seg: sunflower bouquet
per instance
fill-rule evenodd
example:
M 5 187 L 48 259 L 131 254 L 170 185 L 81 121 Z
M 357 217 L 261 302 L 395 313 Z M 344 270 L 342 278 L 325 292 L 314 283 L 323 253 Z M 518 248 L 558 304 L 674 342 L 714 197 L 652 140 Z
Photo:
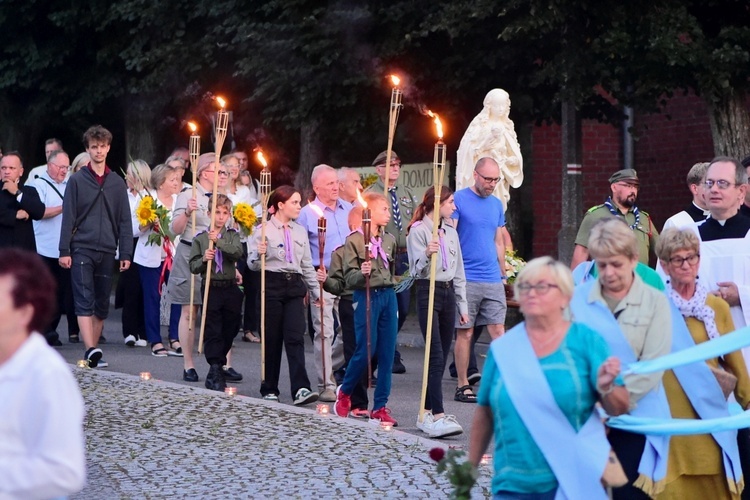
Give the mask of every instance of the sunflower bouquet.
M 164 206 L 157 206 L 156 200 L 152 196 L 148 195 L 142 198 L 136 209 L 136 216 L 140 226 L 152 226 L 153 232 L 148 236 L 147 245 L 156 245 L 161 246 L 164 241 L 172 241 L 173 237 L 169 231 L 170 219 L 168 211 Z
M 246 237 L 252 234 L 255 225 L 257 221 L 257 216 L 252 206 L 246 203 L 240 202 L 233 206 L 232 216 L 239 227 L 241 234 Z

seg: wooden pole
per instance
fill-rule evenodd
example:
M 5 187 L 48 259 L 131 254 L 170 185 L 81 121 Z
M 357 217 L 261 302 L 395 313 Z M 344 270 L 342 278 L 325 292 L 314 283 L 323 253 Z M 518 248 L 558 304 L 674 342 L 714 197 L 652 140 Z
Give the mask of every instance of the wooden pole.
M 260 295 L 260 324 L 261 346 L 261 383 L 265 382 L 265 361 L 266 343 L 265 339 L 266 323 L 266 309 L 265 305 L 266 285 L 266 254 L 261 254 L 261 272 Z M 266 162 L 261 153 L 259 153 L 263 166 L 260 176 L 261 219 L 261 242 L 266 243 L 266 223 L 271 184 L 271 174 Z
M 196 199 L 197 193 L 196 185 L 197 181 L 197 177 L 198 159 L 200 155 L 200 136 L 194 133 L 190 137 L 190 142 L 189 155 L 192 173 L 192 199 Z M 191 273 L 190 282 L 190 305 L 188 313 L 188 331 L 192 336 L 194 329 L 194 296 L 196 275 Z M 193 211 L 191 215 L 192 235 L 190 237 L 194 239 L 196 231 L 196 211 Z
M 391 165 L 392 149 L 396 127 L 400 111 L 402 98 L 402 92 L 397 86 L 397 79 L 394 79 L 394 87 L 392 91 L 389 113 L 389 127 L 386 157 L 384 184 L 384 193 L 386 200 L 390 200 L 388 189 L 389 189 L 390 163 Z
M 325 390 L 328 380 L 326 380 L 326 367 L 325 344 L 324 333 L 325 335 L 324 318 L 324 294 L 323 283 L 319 283 L 319 291 L 320 297 L 319 301 L 320 321 L 320 328 L 321 356 L 323 380 L 323 390 Z M 318 232 L 319 254 L 319 267 L 325 267 L 324 260 L 324 253 L 326 234 L 326 230 L 327 222 L 326 218 L 323 216 L 318 218 Z
M 434 313 L 434 302 L 437 261 L 437 253 L 433 253 L 430 258 L 430 272 L 428 302 L 428 312 L 425 336 L 425 348 L 423 370 L 423 376 L 420 402 L 419 419 L 420 423 L 424 422 L 425 404 L 428 380 L 428 376 Z M 438 231 L 441 220 L 440 215 L 440 201 L 445 165 L 446 148 L 441 138 L 435 145 L 433 168 L 434 196 L 434 202 L 432 216 L 433 225 L 432 230 L 432 242 L 438 238 Z
M 370 316 L 371 312 L 370 297 L 370 277 L 371 273 L 365 276 L 366 306 L 366 332 L 367 354 L 367 371 L 368 389 L 372 388 L 371 336 L 371 320 Z M 365 262 L 370 262 L 371 218 L 371 213 L 369 209 L 365 207 L 362 214 L 362 224 L 364 240 L 365 254 Z
M 212 193 L 212 205 L 209 230 L 215 230 L 216 199 L 218 191 L 218 184 L 221 150 L 226 137 L 228 121 L 228 114 L 222 107 L 218 113 L 216 127 L 216 137 L 215 152 L 216 156 L 214 168 L 214 177 Z M 204 310 L 201 319 L 200 334 L 199 336 L 198 349 L 199 354 L 203 352 L 203 344 L 206 320 L 206 309 L 208 298 L 213 265 L 210 261 L 207 266 L 203 304 Z M 213 250 L 215 244 L 209 238 L 209 250 Z

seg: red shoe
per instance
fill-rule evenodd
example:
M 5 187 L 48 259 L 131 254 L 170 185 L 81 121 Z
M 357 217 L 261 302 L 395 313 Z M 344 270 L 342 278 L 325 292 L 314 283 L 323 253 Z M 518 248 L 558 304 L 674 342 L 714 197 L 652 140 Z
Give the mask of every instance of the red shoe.
M 391 424 L 395 427 L 398 426 L 397 421 L 390 416 L 391 410 L 385 407 L 375 410 L 371 411 L 371 420 L 375 420 L 381 423 L 385 422 Z
M 336 390 L 336 401 L 334 405 L 334 413 L 340 417 L 347 418 L 349 414 L 351 407 L 351 400 L 350 395 L 345 394 L 341 389 L 341 386 L 338 386 Z

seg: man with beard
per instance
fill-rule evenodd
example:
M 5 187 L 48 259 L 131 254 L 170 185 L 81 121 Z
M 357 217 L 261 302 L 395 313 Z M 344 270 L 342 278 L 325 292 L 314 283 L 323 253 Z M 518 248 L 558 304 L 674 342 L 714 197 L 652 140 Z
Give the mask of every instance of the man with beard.
M 579 264 L 589 259 L 589 254 L 587 246 L 590 231 L 595 222 L 604 217 L 612 215 L 623 218 L 636 235 L 639 251 L 639 261 L 648 266 L 649 256 L 649 250 L 655 248 L 659 234 L 648 213 L 639 209 L 636 203 L 637 195 L 639 188 L 639 181 L 635 169 L 624 169 L 615 173 L 609 178 L 611 194 L 604 203 L 589 209 L 580 226 L 575 241 L 575 247 L 570 268 L 575 269 Z

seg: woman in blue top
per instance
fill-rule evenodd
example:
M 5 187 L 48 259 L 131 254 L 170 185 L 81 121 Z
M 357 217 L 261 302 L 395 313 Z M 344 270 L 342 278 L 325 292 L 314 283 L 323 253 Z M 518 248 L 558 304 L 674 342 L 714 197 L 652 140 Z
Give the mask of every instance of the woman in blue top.
M 573 281 L 569 268 L 549 257 L 542 257 L 529 262 L 519 275 L 515 284 L 515 295 L 526 321 L 493 342 L 484 370 L 471 435 L 469 460 L 477 465 L 494 432 L 494 473 L 492 484 L 494 499 L 554 499 L 559 492 L 559 498 L 606 498 L 600 479 L 610 452 L 601 421 L 593 411 L 595 403 L 600 402 L 609 415 L 619 415 L 628 410 L 629 396 L 619 377 L 620 361 L 609 355 L 609 348 L 601 336 L 586 326 L 568 321 L 564 315 L 573 294 Z

